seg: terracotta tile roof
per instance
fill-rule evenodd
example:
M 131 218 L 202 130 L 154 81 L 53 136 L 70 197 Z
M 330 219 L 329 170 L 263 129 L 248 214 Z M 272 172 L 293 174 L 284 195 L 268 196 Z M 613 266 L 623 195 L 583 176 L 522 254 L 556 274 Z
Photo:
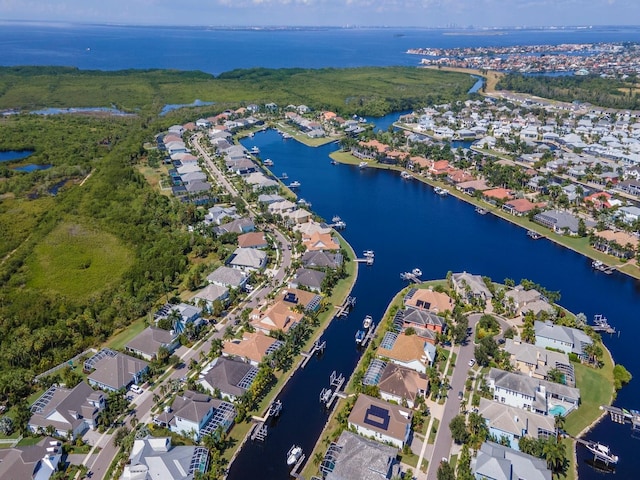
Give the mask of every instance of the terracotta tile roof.
M 238 243 L 239 247 L 246 248 L 253 248 L 263 246 L 265 246 L 267 243 L 263 232 L 249 232 L 238 236 Z
M 251 314 L 252 324 L 256 328 L 270 331 L 279 329 L 286 332 L 295 324 L 302 320 L 304 314 L 292 311 L 290 304 L 280 300 L 270 306 L 263 312 L 255 309 Z
M 527 213 L 535 208 L 540 204 L 535 204 L 531 202 L 525 198 L 520 199 L 516 199 L 505 203 L 509 206 L 519 213 Z
M 223 353 L 230 356 L 236 356 L 244 358 L 247 358 L 252 361 L 258 363 L 262 360 L 267 351 L 277 340 L 259 331 L 251 333 L 245 332 L 241 340 L 236 339 L 225 342 L 223 348 Z
M 418 360 L 426 364 L 426 356 L 424 350 L 425 339 L 417 335 L 410 335 L 400 334 L 390 350 L 385 348 L 379 347 L 377 354 L 382 357 L 385 357 L 403 362 L 409 362 L 414 360 Z
M 483 192 L 484 196 L 501 200 L 504 200 L 512 198 L 511 192 L 507 189 L 503 188 L 494 188 L 496 189 L 487 190 Z
M 389 151 L 389 146 L 380 142 L 375 139 L 373 139 L 365 142 L 363 141 L 359 142 L 360 147 L 366 147 L 374 149 L 379 153 L 385 153 L 388 149 Z
M 430 310 L 436 313 L 440 313 L 453 310 L 454 304 L 453 300 L 446 294 L 428 289 L 416 289 L 415 293 L 410 298 L 405 301 L 405 305 Z
M 339 250 L 340 246 L 337 242 L 335 242 L 331 234 L 325 233 L 314 232 L 308 237 L 307 237 L 302 241 L 308 251 L 329 250 Z

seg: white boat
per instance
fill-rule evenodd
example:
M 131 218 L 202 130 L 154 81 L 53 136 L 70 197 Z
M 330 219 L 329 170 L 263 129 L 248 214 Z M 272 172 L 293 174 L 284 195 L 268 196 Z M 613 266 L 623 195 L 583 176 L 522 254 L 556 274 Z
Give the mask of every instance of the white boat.
M 332 159 L 330 163 L 333 165 L 337 165 L 337 161 Z
M 309 202 L 304 199 L 301 199 L 296 202 L 299 206 L 301 206 L 309 208 L 312 206 L 310 202 Z
M 260 151 L 258 147 L 257 146 L 253 146 L 250 151 L 251 154 L 256 155 L 260 153 Z
M 285 132 L 283 132 L 282 135 L 283 139 L 291 139 L 292 137 L 291 135 Z
M 365 337 L 365 331 L 363 330 L 359 330 L 356 332 L 355 339 L 356 344 L 361 344 Z
M 297 188 L 301 186 L 301 183 L 298 181 L 293 181 L 287 186 L 290 188 Z
M 332 217 L 332 222 L 334 223 L 339 222 L 341 221 L 341 217 L 340 217 L 337 215 L 336 215 Z
M 612 454 L 608 446 L 600 444 L 599 442 L 589 442 L 585 444 L 587 449 L 595 455 L 596 460 L 600 460 L 608 464 L 610 463 L 615 464 L 618 462 L 619 458 L 617 455 Z
M 293 465 L 299 460 L 302 455 L 303 452 L 301 447 L 294 444 L 290 449 L 287 454 L 287 465 Z
M 285 171 L 285 173 L 282 173 L 281 177 L 279 178 L 284 179 L 286 179 L 284 180 L 288 179 L 288 175 Z
M 360 162 L 358 166 L 359 166 L 360 170 L 361 169 L 367 168 L 368 164 L 368 162 L 362 161 L 364 162 Z
M 483 208 L 478 206 L 475 210 L 477 214 L 478 213 L 484 215 L 488 213 L 486 209 Z
M 367 257 L 374 257 L 374 252 L 371 250 L 365 250 L 363 253 L 364 256 Z
M 267 159 L 262 163 L 266 166 L 273 166 L 274 164 L 274 163 L 271 159 Z
M 444 196 L 445 196 L 449 194 L 448 190 L 445 189 L 441 187 L 436 186 L 435 188 L 434 186 L 434 192 L 439 195 Z
M 411 179 L 412 177 L 412 175 L 406 171 L 402 171 L 401 174 L 400 174 L 403 179 Z
M 371 327 L 372 323 L 372 318 L 370 315 L 366 315 L 363 322 L 363 327 L 366 331 L 367 330 Z
M 542 236 L 540 233 L 530 230 L 528 230 L 527 233 L 528 236 L 532 239 L 536 240 L 542 238 Z
M 422 276 L 422 272 L 421 269 L 417 268 L 414 268 L 411 273 L 416 277 L 418 277 Z

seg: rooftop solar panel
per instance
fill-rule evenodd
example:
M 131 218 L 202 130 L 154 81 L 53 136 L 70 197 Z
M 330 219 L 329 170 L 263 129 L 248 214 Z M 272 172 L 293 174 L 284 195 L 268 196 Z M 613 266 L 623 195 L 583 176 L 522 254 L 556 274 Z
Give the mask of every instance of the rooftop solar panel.
M 388 409 L 375 405 L 370 405 L 365 414 L 364 423 L 379 429 L 387 430 L 389 425 L 390 419 L 390 414 Z

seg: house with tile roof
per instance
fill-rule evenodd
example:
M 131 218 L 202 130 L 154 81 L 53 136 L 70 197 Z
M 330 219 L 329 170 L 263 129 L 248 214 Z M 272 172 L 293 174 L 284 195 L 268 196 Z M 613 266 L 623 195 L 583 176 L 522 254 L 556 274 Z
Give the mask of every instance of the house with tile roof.
M 234 338 L 224 342 L 223 346 L 222 355 L 229 357 L 236 357 L 257 367 L 264 357 L 270 354 L 282 346 L 283 342 L 265 334 L 261 331 L 244 332 L 241 339 Z
M 45 437 L 35 445 L 4 448 L 0 448 L 0 478 L 10 480 L 48 480 L 58 471 L 61 460 L 64 453 L 60 442 L 50 437 Z
M 451 281 L 456 292 L 460 297 L 468 302 L 475 298 L 484 301 L 490 300 L 493 296 L 491 292 L 484 282 L 483 278 L 479 275 L 470 274 L 466 272 L 460 273 L 453 273 L 451 277 Z
M 247 281 L 248 275 L 241 270 L 225 266 L 221 266 L 206 277 L 207 281 L 212 284 L 230 288 L 243 288 Z
M 452 312 L 454 307 L 454 301 L 446 293 L 434 291 L 434 290 L 430 288 L 425 289 L 411 288 L 404 299 L 404 304 L 406 307 L 410 307 L 418 309 L 428 310 L 437 314 L 442 314 L 447 311 Z
M 424 329 L 431 330 L 437 333 L 442 333 L 446 328 L 446 322 L 444 318 L 428 310 L 419 308 L 407 307 L 405 309 L 398 312 L 402 315 L 403 325 L 403 329 L 411 328 L 418 329 Z
M 147 362 L 124 354 L 107 349 L 103 349 L 97 353 L 85 362 L 85 371 L 95 370 L 87 377 L 89 384 L 105 391 L 116 391 L 127 388 L 133 383 L 137 384 L 141 383 L 143 375 L 147 372 L 149 367 Z
M 505 339 L 504 349 L 510 356 L 510 362 L 515 370 L 532 377 L 545 380 L 549 380 L 548 375 L 550 370 L 555 369 L 561 372 L 564 376 L 564 383 L 569 386 L 575 386 L 575 375 L 574 368 L 569 359 L 567 354 L 542 347 L 522 342 L 518 336 L 511 339 Z
M 95 429 L 98 415 L 106 406 L 106 394 L 99 390 L 93 390 L 86 382 L 82 382 L 72 389 L 56 386 L 50 387 L 31 407 L 32 415 L 28 422 L 28 429 L 35 434 L 47 431 L 49 427 L 53 427 L 57 436 L 73 440 L 81 436 L 89 429 Z
M 169 331 L 153 326 L 149 326 L 125 345 L 125 350 L 140 356 L 146 360 L 151 361 L 156 357 L 160 348 L 165 348 L 169 353 L 173 353 L 177 349 L 180 344 L 176 331 Z
M 264 249 L 268 247 L 268 243 L 265 237 L 264 232 L 248 232 L 238 236 L 238 246 L 242 248 L 251 248 Z
M 265 266 L 267 261 L 267 254 L 263 251 L 251 248 L 243 248 L 239 247 L 232 254 L 227 261 L 227 265 L 233 268 L 247 272 L 262 270 Z
M 306 248 L 307 251 L 335 251 L 340 249 L 339 241 L 338 243 L 330 233 L 323 233 L 315 232 L 308 236 L 303 235 L 303 239 L 302 243 Z
M 348 418 L 348 425 L 361 435 L 369 438 L 373 438 L 381 442 L 390 444 L 398 448 L 402 448 L 409 438 L 411 428 L 412 410 L 363 394 L 360 394 Z
M 322 292 L 323 281 L 327 274 L 318 270 L 300 268 L 296 270 L 293 278 L 289 282 L 289 287 L 295 288 L 304 287 L 316 292 Z
M 491 442 L 484 442 L 478 452 L 478 455 L 471 460 L 471 469 L 476 479 L 515 480 L 525 479 L 530 480 L 551 480 L 552 476 L 551 471 L 547 468 L 545 460 L 525 454 L 507 447 Z
M 389 362 L 382 371 L 380 379 L 377 385 L 382 399 L 394 402 L 401 405 L 406 401 L 407 406 L 413 409 L 419 396 L 425 398 L 429 388 L 429 382 L 425 373 L 421 372 Z
M 418 335 L 406 335 L 403 333 L 387 332 L 384 337 L 377 351 L 377 356 L 388 359 L 395 364 L 412 369 L 420 373 L 425 372 L 426 368 L 431 365 L 435 359 L 436 350 L 435 347 L 435 337 L 432 342 Z
M 555 435 L 555 417 L 552 415 L 543 415 L 507 405 L 494 401 L 485 398 L 481 398 L 477 413 L 484 418 L 489 430 L 490 434 L 499 440 L 505 438 L 508 440 L 510 448 L 519 450 L 518 442 L 522 437 L 527 436 L 536 439 L 546 439 Z
M 285 334 L 295 325 L 301 321 L 304 315 L 303 313 L 294 310 L 295 305 L 283 300 L 279 300 L 268 306 L 263 309 L 254 309 L 249 316 L 251 324 L 255 329 L 267 334 L 272 331 L 282 330 Z

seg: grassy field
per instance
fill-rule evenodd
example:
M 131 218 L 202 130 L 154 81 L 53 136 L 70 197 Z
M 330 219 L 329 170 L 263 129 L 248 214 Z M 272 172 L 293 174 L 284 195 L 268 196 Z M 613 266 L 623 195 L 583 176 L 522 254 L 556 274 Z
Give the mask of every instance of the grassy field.
M 54 202 L 53 197 L 42 197 L 36 200 L 17 199 L 7 195 L 1 198 L 0 205 L 0 262 L 14 249 L 20 246 L 29 236 L 42 214 L 49 210 L 52 206 Z
M 94 230 L 84 225 L 68 222 L 64 222 L 59 225 L 37 245 L 27 262 L 30 272 L 28 286 L 37 289 L 51 291 L 73 299 L 81 299 L 101 291 L 114 284 L 133 262 L 133 255 L 117 238 L 105 232 Z
M 604 359 L 604 365 L 601 369 L 596 369 L 580 364 L 574 363 L 576 378 L 576 383 L 581 393 L 581 404 L 578 410 L 571 413 L 567 416 L 565 428 L 569 434 L 576 436 L 598 418 L 603 412 L 598 408 L 602 405 L 609 405 L 613 398 L 613 362 L 608 352 Z

